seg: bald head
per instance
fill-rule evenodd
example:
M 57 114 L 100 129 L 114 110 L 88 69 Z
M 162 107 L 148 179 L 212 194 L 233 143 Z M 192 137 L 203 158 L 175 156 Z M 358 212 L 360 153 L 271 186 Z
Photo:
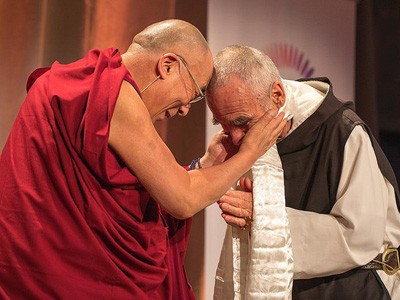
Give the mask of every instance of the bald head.
M 184 116 L 190 107 L 189 102 L 202 94 L 211 77 L 213 68 L 213 59 L 212 54 L 205 39 L 199 30 L 191 24 L 181 20 L 173 19 L 156 23 L 147 27 L 135 36 L 127 52 L 122 55 L 122 61 L 134 79 L 141 92 L 141 96 L 153 120 L 161 119 L 165 116 L 169 117 L 178 114 Z
M 153 52 L 158 55 L 168 52 L 178 53 L 184 57 L 195 51 L 200 53 L 198 54 L 206 54 L 209 50 L 207 42 L 199 30 L 191 24 L 182 20 L 172 19 L 152 24 L 136 35 L 130 47 L 130 51 L 148 51 Z

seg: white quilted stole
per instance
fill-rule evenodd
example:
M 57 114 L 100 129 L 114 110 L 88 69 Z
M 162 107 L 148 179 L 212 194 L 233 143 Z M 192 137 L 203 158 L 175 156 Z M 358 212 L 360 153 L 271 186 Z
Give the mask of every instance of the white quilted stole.
M 249 261 L 248 259 L 245 299 L 292 299 L 293 269 L 293 258 L 288 220 L 285 205 L 284 180 L 282 166 L 276 144 L 261 157 L 257 161 L 252 167 L 253 183 L 253 222 L 251 231 Z

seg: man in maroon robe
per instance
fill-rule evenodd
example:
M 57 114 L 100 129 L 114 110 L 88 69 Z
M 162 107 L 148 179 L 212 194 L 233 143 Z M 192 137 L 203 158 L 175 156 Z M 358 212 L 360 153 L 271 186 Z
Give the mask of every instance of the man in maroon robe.
M 1 156 L 0 171 L 0 229 L 0 298 L 21 299 L 71 298 L 92 299 L 184 299 L 193 298 L 193 293 L 185 278 L 183 263 L 191 220 L 178 220 L 170 216 L 163 221 L 158 204 L 149 195 L 137 179 L 118 158 L 108 146 L 110 119 L 122 81 L 126 80 L 139 90 L 125 67 L 117 50 L 110 49 L 103 51 L 93 50 L 84 58 L 67 66 L 56 63 L 49 69 L 38 70 L 29 77 L 28 95 L 13 126 L 10 136 Z
M 218 199 L 240 175 L 244 173 L 274 142 L 285 123 L 280 116 L 273 119 L 267 113 L 260 126 L 249 132 L 238 153 L 218 166 L 188 172 L 178 164 L 155 130 L 152 122 L 177 115 L 185 116 L 189 110 L 190 104 L 204 97 L 204 90 L 213 72 L 212 55 L 204 38 L 194 26 L 179 20 L 167 20 L 148 27 L 136 36 L 127 52 L 122 55 L 116 49 L 92 50 L 84 58 L 66 65 L 56 62 L 49 68 L 38 69 L 28 78 L 28 93 L 13 126 L 0 158 L 0 299 L 193 299 L 194 295 L 186 279 L 183 264 L 190 227 L 190 217 Z M 206 155 L 201 162 L 205 166 L 215 163 L 212 155 Z

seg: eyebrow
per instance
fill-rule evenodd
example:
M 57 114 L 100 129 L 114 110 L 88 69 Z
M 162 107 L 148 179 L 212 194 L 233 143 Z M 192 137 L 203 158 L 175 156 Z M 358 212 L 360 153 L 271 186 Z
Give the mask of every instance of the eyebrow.
M 253 119 L 251 117 L 241 116 L 232 121 L 230 123 L 231 127 L 232 126 L 238 127 L 246 125 Z M 217 119 L 213 118 L 212 119 L 212 124 L 215 125 L 219 125 L 220 123 Z
M 239 117 L 229 123 L 233 126 L 239 126 L 237 127 L 247 125 L 252 119 L 251 117 L 241 116 Z

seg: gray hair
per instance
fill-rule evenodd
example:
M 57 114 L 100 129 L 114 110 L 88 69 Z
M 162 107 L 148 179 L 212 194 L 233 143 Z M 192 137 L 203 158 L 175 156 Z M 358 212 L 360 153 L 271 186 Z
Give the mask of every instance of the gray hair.
M 214 61 L 214 73 L 210 82 L 207 88 L 207 92 L 211 93 L 216 88 L 225 86 L 228 82 L 231 76 L 237 76 L 256 96 L 259 100 L 264 99 L 268 99 L 270 95 L 270 89 L 272 82 L 281 81 L 281 77 L 277 68 L 270 58 L 262 52 L 252 47 L 239 45 L 233 45 L 225 48 L 218 53 Z M 260 102 L 263 106 L 267 104 L 263 102 Z

